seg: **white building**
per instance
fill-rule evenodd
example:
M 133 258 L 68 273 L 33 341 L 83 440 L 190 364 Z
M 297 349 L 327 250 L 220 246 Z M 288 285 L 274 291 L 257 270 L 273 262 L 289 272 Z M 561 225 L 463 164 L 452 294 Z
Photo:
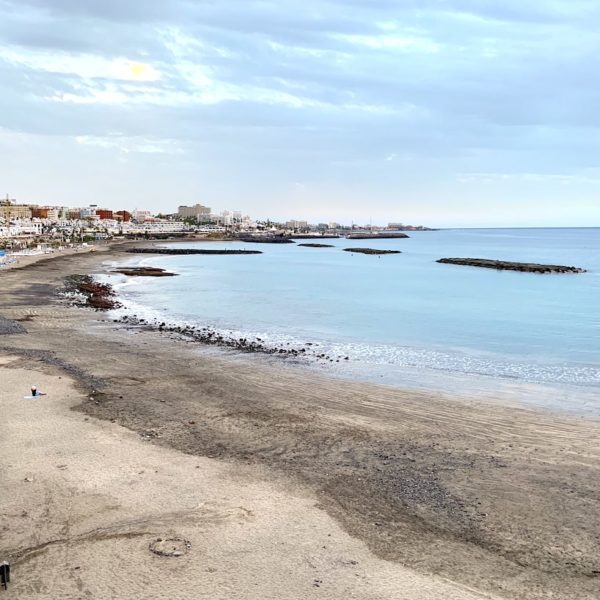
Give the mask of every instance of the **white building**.
M 286 222 L 286 227 L 289 229 L 304 229 L 308 228 L 308 224 L 307 221 L 291 220 Z
M 150 222 L 136 223 L 129 222 L 118 225 L 119 230 L 126 234 L 163 233 L 181 233 L 190 230 L 190 227 L 181 222 L 174 221 L 158 220 L 156 219 Z
M 97 205 L 91 205 L 89 207 L 79 208 L 80 216 L 83 219 L 93 219 L 98 218 L 96 213 L 97 207 Z
M 4 237 L 35 236 L 42 234 L 42 222 L 36 221 L 22 220 L 24 221 L 16 221 L 11 224 L 7 222 L 4 225 L 0 224 L 0 237 Z
M 132 219 L 138 222 L 139 223 L 143 223 L 148 220 L 153 218 L 149 211 L 134 210 L 132 213 Z
M 177 213 L 180 218 L 191 218 L 196 219 L 199 221 L 206 221 L 210 219 L 211 214 L 211 210 L 209 207 L 199 204 L 192 206 L 187 206 L 183 205 L 178 207 L 178 213 Z

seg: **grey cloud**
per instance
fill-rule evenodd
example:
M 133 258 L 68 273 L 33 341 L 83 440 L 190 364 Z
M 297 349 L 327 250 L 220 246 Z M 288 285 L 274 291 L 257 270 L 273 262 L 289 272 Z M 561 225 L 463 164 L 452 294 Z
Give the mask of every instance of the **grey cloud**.
M 278 166 L 270 176 L 284 179 L 289 175 L 320 179 L 353 170 L 353 177 L 432 178 L 451 178 L 453 173 L 511 171 L 552 172 L 591 166 L 600 145 L 592 131 L 600 126 L 597 110 L 600 88 L 593 66 L 600 47 L 595 30 L 600 23 L 599 9 L 593 1 L 543 0 L 535 3 L 462 0 L 431 1 L 343 0 L 293 2 L 235 1 L 223 2 L 161 1 L 0 0 L 0 41 L 13 52 L 67 56 L 91 55 L 111 60 L 119 57 L 147 62 L 161 72 L 161 79 L 150 82 L 113 81 L 100 77 L 81 77 L 0 61 L 3 94 L 0 98 L 0 127 L 42 136 L 86 136 L 176 140 L 186 152 L 178 159 L 183 166 L 205 161 L 218 171 L 225 165 L 269 176 L 269 161 Z M 76 103 L 56 101 L 65 94 L 80 95 L 109 90 L 130 97 L 148 88 L 162 98 L 184 94 L 186 102 Z M 179 69 L 184 65 L 202 67 L 217 89 L 234 90 L 213 104 L 194 101 L 203 87 L 184 77 Z M 177 46 L 177 31 L 200 44 Z M 417 40 L 403 45 L 402 38 Z

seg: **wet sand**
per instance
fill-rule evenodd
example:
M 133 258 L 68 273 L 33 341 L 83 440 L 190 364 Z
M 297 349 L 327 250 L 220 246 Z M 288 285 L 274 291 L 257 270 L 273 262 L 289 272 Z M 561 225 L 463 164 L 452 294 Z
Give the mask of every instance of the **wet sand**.
M 209 590 L 189 597 L 302 598 L 315 594 L 333 598 L 469 598 L 473 597 L 590 599 L 600 597 L 600 484 L 598 479 L 600 422 L 442 394 L 430 394 L 336 380 L 278 366 L 276 361 L 247 360 L 202 352 L 196 345 L 140 328 L 129 330 L 108 320 L 104 313 L 64 306 L 54 293 L 65 275 L 93 272 L 111 254 L 56 258 L 0 274 L 0 316 L 17 321 L 27 332 L 0 335 L 0 352 L 19 359 L 2 367 L 3 382 L 16 368 L 42 370 L 35 382 L 40 388 L 60 376 L 75 382 L 43 419 L 66 419 L 72 425 L 61 453 L 73 447 L 74 460 L 86 462 L 90 428 L 110 432 L 112 442 L 103 441 L 99 455 L 108 457 L 105 467 L 83 469 L 73 488 L 78 490 L 99 468 L 108 480 L 102 490 L 121 522 L 163 512 L 181 485 L 203 490 L 218 511 L 227 511 L 232 502 L 260 514 L 250 531 L 240 515 L 213 528 L 175 517 L 162 527 L 141 526 L 144 535 L 123 538 L 122 553 L 136 566 L 126 578 L 151 579 L 155 557 L 147 551 L 150 536 L 175 532 L 195 539 L 185 561 L 216 559 L 223 569 L 236 571 Z M 113 526 L 113 513 L 84 503 L 74 531 L 64 510 L 55 512 L 51 492 L 32 497 L 34 518 L 3 520 L 2 554 L 16 556 L 15 579 L 43 581 L 43 569 L 53 564 L 64 570 L 86 531 Z M 148 485 L 137 482 L 131 467 L 138 450 L 152 455 L 169 472 L 171 462 L 200 466 L 215 476 L 191 486 L 185 467 Z M 101 563 L 117 542 L 102 539 L 89 541 L 89 560 L 81 576 L 93 595 L 108 594 L 99 582 L 106 567 L 93 562 L 96 551 Z M 12 498 L 20 487 L 44 475 L 61 497 L 55 480 L 69 470 L 47 465 L 29 482 L 14 475 L 2 501 Z M 187 571 L 173 558 L 160 557 L 166 577 L 205 585 L 195 567 Z M 357 561 L 368 587 L 361 586 L 361 574 L 350 582 L 333 567 L 340 561 Z M 21 370 L 11 386 L 2 386 L 3 410 L 15 411 L 15 382 L 30 384 Z M 18 559 L 24 548 L 39 546 L 55 537 L 57 528 L 62 530 L 61 544 L 42 547 L 33 560 Z M 31 469 L 41 460 L 14 453 L 10 469 Z M 12 447 L 27 430 L 30 415 L 12 428 Z M 248 553 L 262 556 L 260 566 L 238 560 L 240 543 Z M 320 537 L 326 529 L 337 546 L 335 552 Z M 193 553 L 200 537 L 206 546 L 201 558 Z M 124 590 L 111 597 L 133 598 L 138 592 Z M 259 577 L 275 583 L 252 588 Z M 226 486 L 227 493 L 213 495 L 213 486 Z M 43 597 L 23 587 L 23 597 Z M 341 549 L 352 543 L 354 558 Z M 131 498 L 123 497 L 126 479 Z M 188 597 L 174 590 L 171 597 Z

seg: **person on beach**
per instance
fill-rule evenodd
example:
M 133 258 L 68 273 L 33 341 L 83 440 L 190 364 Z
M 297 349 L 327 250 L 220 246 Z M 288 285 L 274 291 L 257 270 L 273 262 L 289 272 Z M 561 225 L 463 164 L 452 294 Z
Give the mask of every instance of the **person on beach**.
M 31 386 L 31 396 L 33 397 L 37 397 L 42 396 L 47 394 L 37 390 L 37 386 Z

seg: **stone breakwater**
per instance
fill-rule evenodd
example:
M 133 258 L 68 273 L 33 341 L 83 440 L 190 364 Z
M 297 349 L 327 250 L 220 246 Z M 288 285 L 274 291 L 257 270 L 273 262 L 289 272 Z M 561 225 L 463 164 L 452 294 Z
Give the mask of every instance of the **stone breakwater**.
M 158 277 L 165 277 L 176 276 L 176 273 L 169 272 L 164 269 L 155 267 L 129 267 L 117 269 L 112 271 L 112 273 L 117 273 L 129 276 Z
M 394 250 L 384 250 L 368 248 L 345 248 L 344 251 L 354 253 L 358 253 L 370 255 L 395 254 L 400 254 L 402 251 Z
M 328 235 L 327 234 L 323 235 L 297 234 L 293 234 L 295 235 L 286 236 L 290 239 L 295 240 L 311 240 L 334 239 L 338 239 L 342 236 L 334 234 Z
M 312 243 L 302 243 L 297 245 L 300 247 L 321 248 L 329 248 L 334 247 L 334 246 L 330 244 Z
M 359 233 L 357 234 L 351 234 L 347 236 L 347 239 L 354 239 L 358 240 L 365 239 L 398 239 L 409 238 L 408 234 L 402 233 L 383 233 L 381 234 Z
M 501 270 L 508 270 L 533 273 L 586 273 L 585 269 L 571 266 L 553 265 L 548 265 L 533 263 L 526 263 L 484 259 L 470 258 L 442 258 L 437 261 L 438 263 L 477 267 Z
M 351 360 L 348 355 L 332 355 L 321 351 L 318 344 L 309 342 L 295 347 L 290 343 L 269 345 L 264 339 L 257 337 L 235 337 L 233 333 L 227 334 L 207 326 L 181 325 L 170 324 L 156 320 L 149 320 L 141 318 L 134 314 L 124 316 L 118 319 L 114 319 L 113 322 L 126 325 L 130 329 L 144 329 L 166 334 L 174 334 L 187 340 L 207 345 L 228 348 L 247 353 L 259 353 L 277 356 L 281 358 L 313 361 L 323 363 L 332 363 Z
M 72 275 L 65 278 L 64 287 L 59 293 L 60 296 L 67 299 L 71 305 L 83 307 L 89 307 L 94 309 L 103 311 L 115 309 L 121 307 L 121 305 L 116 298 L 116 295 L 111 285 L 97 282 L 90 275 Z
M 128 253 L 143 254 L 181 255 L 239 255 L 262 254 L 262 252 L 257 250 L 225 249 L 200 249 L 178 248 L 132 248 L 124 251 Z
M 240 242 L 252 243 L 275 244 L 290 244 L 295 243 L 290 237 L 278 236 L 251 236 L 247 237 L 242 237 L 238 238 Z

